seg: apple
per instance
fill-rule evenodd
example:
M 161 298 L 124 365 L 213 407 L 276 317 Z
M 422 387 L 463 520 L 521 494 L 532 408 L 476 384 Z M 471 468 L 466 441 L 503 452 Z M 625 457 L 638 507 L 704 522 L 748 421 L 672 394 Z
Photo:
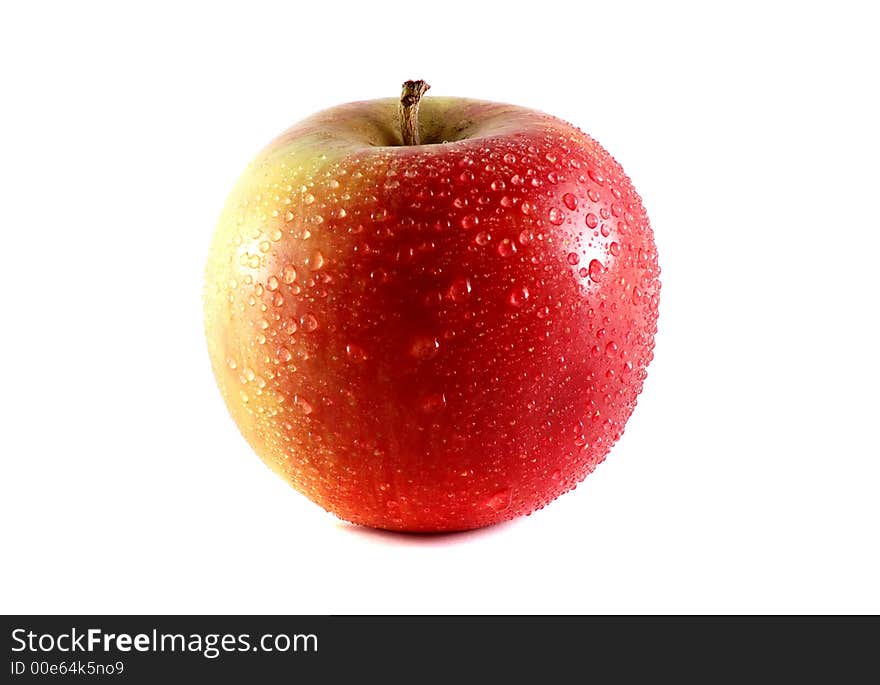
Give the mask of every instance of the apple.
M 204 294 L 206 335 L 213 372 L 231 415 L 253 450 L 295 489 L 345 521 L 398 531 L 455 531 L 482 527 L 535 511 L 576 486 L 603 461 L 633 411 L 653 355 L 660 287 L 657 254 L 647 214 L 625 171 L 594 139 L 560 119 L 523 107 L 455 97 L 423 97 L 425 82 L 406 82 L 402 97 L 343 104 L 311 116 L 278 136 L 250 164 L 228 198 L 210 248 Z

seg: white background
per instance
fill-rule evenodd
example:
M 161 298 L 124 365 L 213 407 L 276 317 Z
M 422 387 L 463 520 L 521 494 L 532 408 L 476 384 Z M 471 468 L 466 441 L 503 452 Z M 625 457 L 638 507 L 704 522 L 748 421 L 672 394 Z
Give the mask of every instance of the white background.
M 878 393 L 878 281 L 880 160 L 877 24 L 866 3 L 737 3 L 724 11 L 707 4 L 543 2 L 531 3 L 239 3 L 236 9 L 212 3 L 4 4 L 0 17 L 0 175 L 2 230 L 2 429 L 0 611 L 118 613 L 880 613 Z M 556 114 L 590 132 L 622 163 L 642 195 L 656 234 L 664 282 L 656 357 L 636 412 L 607 461 L 576 490 L 530 517 L 479 532 L 439 537 L 396 536 L 342 524 L 270 474 L 240 437 L 214 386 L 202 333 L 201 280 L 210 236 L 227 192 L 250 158 L 279 131 L 314 111 L 347 101 L 397 95 L 404 78 L 426 78 L 438 93 L 511 102 Z

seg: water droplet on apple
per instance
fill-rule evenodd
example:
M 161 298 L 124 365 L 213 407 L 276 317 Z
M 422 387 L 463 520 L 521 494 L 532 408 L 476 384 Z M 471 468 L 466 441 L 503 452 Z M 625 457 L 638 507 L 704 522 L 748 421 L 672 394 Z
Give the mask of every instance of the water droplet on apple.
M 308 205 L 309 205 L 315 202 L 315 198 L 313 194 L 306 192 L 308 193 L 304 193 L 303 198 L 303 202 Z
M 472 291 L 472 284 L 468 278 L 458 278 L 452 282 L 448 290 L 448 297 L 455 302 L 460 302 L 465 300 L 469 296 Z
M 317 250 L 312 253 L 309 259 L 309 265 L 313 271 L 317 271 L 321 269 L 325 264 L 325 260 L 324 256 L 321 251 Z
M 471 214 L 464 216 L 461 220 L 461 224 L 462 228 L 467 229 L 471 229 L 475 227 L 479 224 L 479 219 L 476 215 Z
M 305 313 L 300 318 L 300 325 L 303 331 L 307 332 L 311 332 L 315 331 L 318 327 L 318 322 L 315 316 L 309 313 Z
M 511 256 L 517 252 L 516 244 L 509 239 L 504 237 L 499 243 L 497 247 L 497 253 L 503 257 L 507 257 Z
M 549 210 L 548 218 L 551 224 L 556 225 L 561 225 L 564 221 L 564 213 L 559 209 L 554 207 Z
M 595 170 L 591 169 L 588 172 L 588 176 L 596 183 L 600 185 L 604 184 L 605 180 L 602 174 Z
M 577 253 L 573 252 L 569 252 L 567 256 L 567 260 L 568 264 L 572 265 L 576 265 L 580 261 L 580 257 Z
M 290 362 L 293 356 L 289 349 L 283 346 L 279 346 L 276 351 L 276 355 L 278 359 L 282 362 Z
M 599 223 L 598 217 L 593 213 L 588 213 L 585 218 L 587 226 L 592 229 L 597 227 Z
M 272 275 L 267 280 L 266 289 L 270 291 L 276 291 L 279 286 L 279 281 L 276 276 Z
M 569 193 L 565 193 L 562 198 L 564 205 L 570 210 L 575 210 L 578 204 L 578 200 L 573 194 Z
M 491 238 L 490 234 L 486 231 L 482 231 L 477 233 L 474 239 L 474 241 L 477 245 L 484 246 L 490 242 Z
M 290 284 L 294 282 L 297 277 L 297 273 L 295 268 L 291 265 L 288 265 L 283 268 L 282 273 L 282 279 L 286 284 Z
M 615 242 L 611 242 L 609 246 L 609 251 L 612 256 L 619 256 L 620 252 L 620 247 L 619 243 Z
M 518 240 L 521 245 L 525 246 L 529 244 L 532 240 L 532 233 L 527 229 L 523 229 L 518 236 Z
M 596 282 L 600 281 L 604 273 L 604 268 L 601 262 L 595 259 L 590 262 L 588 271 L 590 279 Z
M 505 511 L 511 506 L 512 498 L 512 490 L 505 488 L 494 493 L 483 502 L 485 506 L 495 512 L 501 512 Z
M 313 413 L 313 409 L 312 405 L 298 394 L 294 396 L 294 403 L 300 410 L 303 414 L 307 416 Z
M 516 162 L 516 156 L 510 153 L 508 153 L 504 155 L 503 159 L 505 163 L 510 164 L 515 164 Z
M 508 296 L 508 303 L 512 306 L 518 308 L 522 306 L 528 299 L 530 295 L 528 288 L 525 286 L 520 286 L 511 291 Z

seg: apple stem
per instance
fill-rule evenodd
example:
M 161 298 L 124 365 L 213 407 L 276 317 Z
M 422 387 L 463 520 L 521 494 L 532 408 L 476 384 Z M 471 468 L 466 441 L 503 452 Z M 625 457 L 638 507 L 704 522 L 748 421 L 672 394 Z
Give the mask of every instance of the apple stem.
M 420 145 L 418 114 L 420 101 L 425 92 L 431 87 L 423 80 L 409 80 L 404 82 L 400 100 L 399 113 L 399 123 L 404 145 Z

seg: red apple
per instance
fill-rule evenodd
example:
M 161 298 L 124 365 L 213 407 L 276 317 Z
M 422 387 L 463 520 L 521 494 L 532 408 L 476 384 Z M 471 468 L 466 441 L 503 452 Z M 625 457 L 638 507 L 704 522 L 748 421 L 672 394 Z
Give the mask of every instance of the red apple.
M 485 526 L 534 511 L 575 486 L 604 459 L 634 409 L 652 354 L 658 313 L 659 271 L 652 231 L 638 195 L 619 164 L 592 138 L 553 116 L 512 105 L 448 97 L 420 97 L 420 82 L 407 82 L 403 100 L 383 99 L 341 105 L 310 117 L 281 134 L 250 165 L 229 197 L 210 249 L 205 292 L 206 333 L 214 374 L 234 420 L 257 454 L 296 489 L 344 520 L 379 528 L 410 531 L 453 531 Z

